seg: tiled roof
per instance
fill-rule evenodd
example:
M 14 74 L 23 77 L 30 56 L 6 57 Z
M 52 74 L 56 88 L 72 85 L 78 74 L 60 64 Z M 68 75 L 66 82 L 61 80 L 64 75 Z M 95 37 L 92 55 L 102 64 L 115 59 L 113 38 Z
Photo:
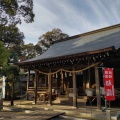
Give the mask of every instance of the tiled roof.
M 102 49 L 113 46 L 117 49 L 120 48 L 120 24 L 117 25 L 108 27 L 86 33 L 75 36 L 69 38 L 69 40 L 61 41 L 63 42 L 58 42 L 52 45 L 46 52 L 41 55 L 29 60 L 25 61 L 26 62 L 30 62 L 34 61 L 50 59 L 53 58 L 66 56 L 76 54 L 87 52 L 93 51 L 97 50 Z

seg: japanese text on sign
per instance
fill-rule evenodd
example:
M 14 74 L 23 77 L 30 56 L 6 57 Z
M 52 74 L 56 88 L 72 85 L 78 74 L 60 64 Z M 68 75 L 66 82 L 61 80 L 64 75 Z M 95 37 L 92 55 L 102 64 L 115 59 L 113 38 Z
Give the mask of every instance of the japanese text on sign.
M 106 100 L 115 100 L 114 91 L 114 82 L 113 69 L 111 68 L 104 68 L 104 84 L 106 95 Z

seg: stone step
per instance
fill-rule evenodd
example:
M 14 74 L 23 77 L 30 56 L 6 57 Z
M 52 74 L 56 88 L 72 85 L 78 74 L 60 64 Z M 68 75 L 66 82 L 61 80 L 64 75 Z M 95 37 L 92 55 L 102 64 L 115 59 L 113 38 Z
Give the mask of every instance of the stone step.
M 52 102 L 55 104 L 73 104 L 73 99 L 57 99 Z M 86 99 L 77 99 L 77 104 L 80 106 L 86 106 L 86 101 L 87 103 Z
M 87 99 L 87 96 L 77 96 L 77 99 Z
M 77 99 L 77 102 L 87 102 L 87 100 L 85 99 Z
M 59 105 L 61 101 L 59 100 L 55 100 L 51 102 L 57 104 L 58 103 Z
M 68 98 L 68 97 L 67 93 L 66 95 L 58 95 L 58 98 Z
M 77 101 L 80 102 L 87 102 L 87 99 L 77 98 Z M 71 97 L 69 97 L 69 101 L 73 101 L 73 98 Z
M 63 98 L 65 99 L 61 98 L 63 99 L 58 98 L 52 102 L 55 103 L 59 103 L 57 104 L 64 103 L 68 103 L 69 99 L 68 101 L 68 98 Z
M 69 100 L 69 98 L 61 98 L 57 97 L 57 100 Z

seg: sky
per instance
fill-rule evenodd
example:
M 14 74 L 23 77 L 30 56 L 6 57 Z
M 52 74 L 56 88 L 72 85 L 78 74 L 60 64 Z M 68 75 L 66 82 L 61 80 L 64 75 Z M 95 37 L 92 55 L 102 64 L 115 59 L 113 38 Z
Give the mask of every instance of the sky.
M 69 36 L 73 36 L 79 34 L 94 30 L 113 25 L 118 24 L 120 23 L 120 0 L 33 0 L 34 5 L 34 9 L 33 10 L 35 14 L 35 18 L 33 23 L 24 23 L 24 22 L 20 25 L 18 25 L 19 28 L 21 32 L 23 32 L 25 36 L 24 42 L 26 43 L 24 44 L 32 43 L 35 45 L 39 41 L 39 37 L 43 35 L 45 33 L 52 30 L 54 28 L 58 28 L 62 30 L 62 32 L 68 34 Z

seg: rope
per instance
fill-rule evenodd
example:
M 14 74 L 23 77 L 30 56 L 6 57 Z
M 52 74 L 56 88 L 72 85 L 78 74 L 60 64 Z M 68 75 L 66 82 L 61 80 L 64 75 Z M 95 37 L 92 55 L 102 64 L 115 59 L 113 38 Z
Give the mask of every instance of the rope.
M 62 71 L 72 73 L 76 72 L 74 73 L 76 73 L 84 71 L 92 67 L 96 66 L 101 62 L 97 62 L 99 63 L 93 64 L 83 69 L 74 71 L 64 70 L 66 69 L 60 69 L 54 72 L 48 73 L 40 71 L 37 69 L 34 70 L 42 74 L 46 75 L 50 74 L 48 75 L 52 75 L 55 74 L 61 71 L 62 73 Z

